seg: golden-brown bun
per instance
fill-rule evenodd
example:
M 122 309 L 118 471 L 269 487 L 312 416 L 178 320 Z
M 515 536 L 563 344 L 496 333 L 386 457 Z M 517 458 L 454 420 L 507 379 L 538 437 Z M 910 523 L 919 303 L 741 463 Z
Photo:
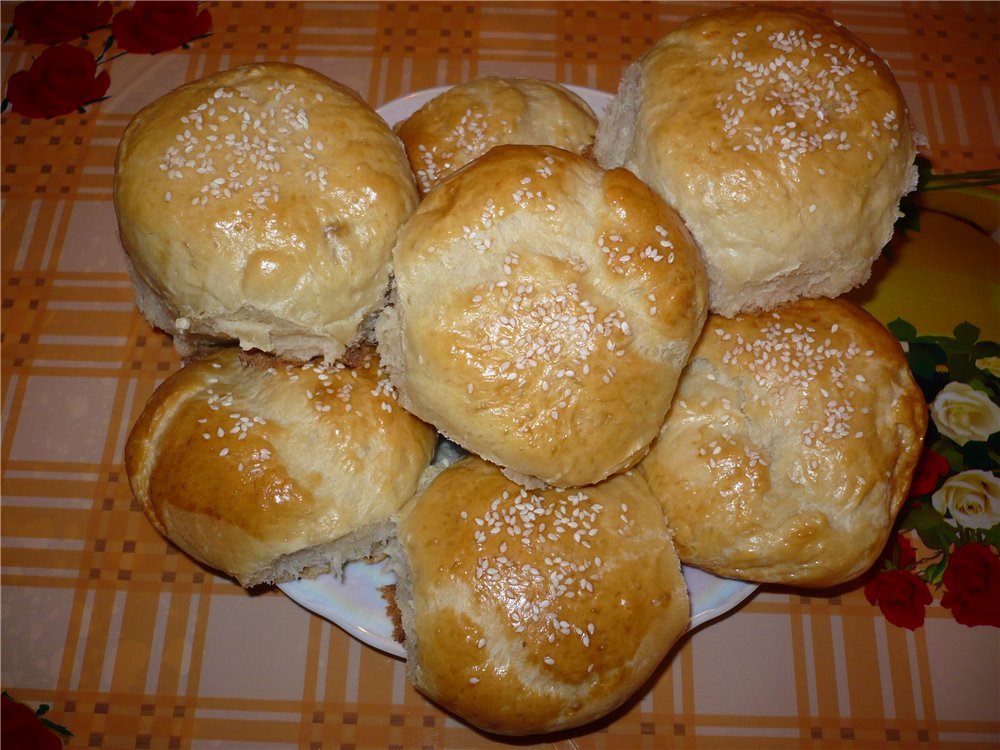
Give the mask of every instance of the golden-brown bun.
M 706 282 L 697 251 L 680 219 L 656 194 L 626 170 L 603 171 L 591 161 L 565 150 L 541 146 L 505 145 L 493 149 L 431 190 L 402 231 L 394 253 L 395 305 L 385 311 L 375 327 L 384 361 L 406 407 L 466 449 L 504 467 L 523 483 L 542 482 L 558 486 L 590 485 L 633 464 L 643 455 L 667 411 L 675 383 L 702 326 L 706 309 Z
M 597 123 L 596 117 L 587 103 L 574 92 L 558 83 L 536 79 L 487 76 L 456 86 L 433 98 L 408 118 L 396 126 L 396 131 L 403 142 L 421 194 L 426 193 L 444 177 L 497 145 L 508 144 L 550 145 L 581 153 L 592 145 Z
M 525 490 L 478 457 L 467 457 L 445 470 L 404 509 L 396 531 L 399 548 L 393 554 L 401 569 L 397 599 L 403 614 L 410 676 L 420 691 L 480 729 L 512 736 L 574 728 L 602 717 L 633 695 L 689 626 L 690 604 L 680 565 L 660 508 L 641 476 L 631 471 L 584 490 Z
M 657 190 L 678 210 L 703 251 L 710 282 L 710 308 L 723 315 L 769 307 L 801 297 L 836 296 L 868 280 L 872 264 L 892 234 L 900 198 L 916 186 L 915 151 L 906 104 L 889 68 L 867 45 L 838 24 L 813 12 L 768 6 L 740 6 L 696 16 L 668 35 L 628 69 L 596 137 L 595 152 L 603 166 L 626 166 Z
M 238 341 L 240 345 L 304 360 L 321 355 L 331 363 L 358 337 L 365 317 L 382 305 L 388 284 L 390 254 L 398 228 L 416 205 L 417 195 L 403 148 L 388 126 L 354 91 L 307 68 L 279 63 L 260 63 L 222 72 L 173 90 L 138 113 L 124 133 L 116 159 L 115 202 L 121 237 L 131 268 L 138 306 L 151 323 L 172 335 L 182 355 L 203 341 Z
M 731 320 L 712 314 L 677 389 L 675 401 L 656 442 L 639 467 L 664 506 L 682 561 L 721 576 L 822 588 L 850 580 L 868 569 L 880 553 L 907 492 L 922 445 L 927 417 L 923 396 L 913 379 L 898 341 L 870 314 L 845 300 L 803 300 Z
M 346 561 L 370 554 L 372 542 L 390 531 L 389 517 L 414 493 L 421 473 L 430 463 L 436 438 L 434 430 L 401 409 L 372 352 L 356 367 L 286 364 L 269 359 L 245 364 L 236 348 L 224 348 L 181 369 L 157 388 L 131 432 L 124 453 L 132 493 L 155 527 L 175 544 L 200 562 L 234 576 L 244 586 L 284 581 L 337 569 Z

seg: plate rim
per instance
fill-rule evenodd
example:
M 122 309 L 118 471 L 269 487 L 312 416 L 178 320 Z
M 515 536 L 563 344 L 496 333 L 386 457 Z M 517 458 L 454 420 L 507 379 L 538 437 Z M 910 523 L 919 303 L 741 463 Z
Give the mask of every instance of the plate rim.
M 407 657 L 406 648 L 392 637 L 393 625 L 386 610 L 386 603 L 377 589 L 381 586 L 394 583 L 393 575 L 386 570 L 387 564 L 385 560 L 374 562 L 359 560 L 348 563 L 340 575 L 329 573 L 313 578 L 280 583 L 276 586 L 290 599 L 311 613 L 324 618 L 349 635 L 371 647 L 388 655 L 405 661 Z M 709 606 L 696 613 L 691 612 L 687 634 L 735 610 L 759 590 L 759 584 L 737 579 L 720 577 L 703 570 L 682 564 L 681 569 L 693 604 L 692 590 L 697 587 L 699 579 L 710 579 L 722 592 L 709 602 Z M 363 585 L 370 596 L 379 598 L 381 605 L 379 627 L 372 627 L 372 621 L 345 617 L 337 606 L 351 596 L 349 589 L 332 595 L 333 587 L 340 586 L 350 588 Z M 369 619 L 375 614 L 369 610 Z
M 421 106 L 435 97 L 455 87 L 454 85 L 440 85 L 413 91 L 379 105 L 375 110 L 391 128 L 417 110 Z M 576 94 L 586 101 L 599 119 L 616 94 L 575 84 L 559 83 L 560 85 Z M 403 110 L 403 114 L 396 114 L 396 110 Z

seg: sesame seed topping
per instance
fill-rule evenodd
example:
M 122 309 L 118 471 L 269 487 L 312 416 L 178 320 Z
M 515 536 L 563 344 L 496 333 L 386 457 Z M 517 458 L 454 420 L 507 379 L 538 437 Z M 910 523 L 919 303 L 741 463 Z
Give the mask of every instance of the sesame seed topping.
M 780 314 L 772 313 L 772 321 L 759 329 L 758 335 L 746 341 L 742 335 L 735 337 L 735 344 L 724 352 L 722 362 L 747 368 L 758 385 L 772 393 L 779 403 L 786 400 L 800 410 L 814 409 L 823 417 L 802 429 L 803 443 L 808 446 L 821 445 L 827 440 L 836 440 L 858 435 L 860 431 L 849 429 L 855 410 L 856 384 L 866 384 L 866 378 L 860 372 L 848 381 L 848 369 L 852 360 L 864 352 L 854 341 L 836 341 L 829 336 L 823 337 L 814 327 L 800 323 L 783 325 Z M 721 328 L 714 328 L 713 333 L 726 341 L 726 336 L 733 337 Z M 838 323 L 830 326 L 831 337 L 840 331 Z M 814 386 L 818 376 L 822 376 L 822 386 Z M 791 419 L 785 418 L 784 425 L 789 427 Z M 865 415 L 869 411 L 865 407 L 859 411 Z M 809 399 L 815 399 L 815 407 Z
M 259 208 L 280 201 L 280 187 L 272 181 L 273 175 L 287 172 L 296 162 L 290 155 L 293 150 L 304 160 L 301 165 L 317 161 L 315 151 L 322 151 L 322 144 L 308 134 L 310 125 L 304 96 L 293 102 L 294 83 L 286 86 L 276 82 L 267 87 L 268 98 L 261 102 L 252 101 L 249 94 L 220 86 L 213 94 L 179 119 L 181 126 L 175 136 L 175 145 L 168 147 L 161 158 L 160 169 L 165 172 L 168 180 L 183 179 L 195 174 L 204 177 L 199 193 L 191 199 L 191 206 L 205 206 L 212 200 L 227 200 L 244 193 Z M 306 173 L 307 181 L 316 181 L 321 188 L 326 186 L 327 168 L 322 166 Z M 259 111 L 255 117 L 246 109 L 251 104 Z M 172 201 L 172 194 L 167 190 L 163 200 Z
M 577 637 L 584 646 L 589 646 L 596 629 L 591 621 L 577 625 L 564 618 L 560 602 L 592 595 L 599 578 L 600 557 L 590 558 L 591 540 L 600 533 L 596 522 L 605 508 L 580 490 L 552 490 L 546 497 L 522 488 L 516 491 L 504 491 L 492 500 L 483 514 L 475 518 L 472 532 L 479 554 L 475 574 L 476 579 L 489 583 L 504 581 L 507 586 L 520 590 L 531 588 L 538 593 L 532 597 L 518 597 L 508 612 L 515 632 L 523 632 L 530 623 L 541 625 L 551 644 L 563 637 Z M 518 550 L 532 548 L 532 558 L 565 538 L 572 539 L 574 547 L 542 555 L 542 563 L 518 561 Z M 490 539 L 500 536 L 497 554 L 491 556 L 485 546 Z M 619 509 L 623 523 L 629 523 L 627 503 L 621 503 Z M 479 639 L 477 647 L 485 647 L 485 639 Z
M 747 150 L 752 153 L 774 152 L 780 160 L 795 164 L 805 155 L 824 148 L 829 143 L 839 150 L 851 150 L 845 134 L 834 125 L 839 119 L 852 116 L 859 107 L 860 95 L 855 83 L 857 70 L 874 65 L 856 50 L 824 39 L 819 33 L 811 36 L 798 29 L 767 31 L 759 24 L 753 33 L 739 32 L 731 37 L 728 50 L 712 59 L 711 66 L 730 69 L 734 78 L 732 89 L 717 96 L 715 106 L 720 115 L 723 132 L 733 151 Z M 748 117 L 749 104 L 762 103 L 770 121 Z M 898 129 L 895 112 L 887 112 L 882 119 L 885 129 Z M 877 139 L 883 133 L 874 120 L 872 133 Z
M 624 356 L 634 333 L 633 327 L 621 310 L 616 309 L 604 314 L 582 294 L 575 282 L 564 287 L 547 289 L 535 284 L 509 284 L 503 280 L 477 285 L 473 298 L 482 301 L 488 297 L 502 312 L 484 318 L 484 330 L 466 345 L 482 351 L 504 353 L 503 357 L 487 362 L 476 374 L 494 382 L 505 380 L 522 387 L 534 371 L 540 376 L 532 384 L 553 397 L 542 413 L 557 421 L 562 410 L 568 407 L 572 394 L 561 381 L 576 384 L 582 378 L 603 374 L 587 363 L 601 344 L 616 355 Z M 519 261 L 515 254 L 505 258 L 507 267 Z

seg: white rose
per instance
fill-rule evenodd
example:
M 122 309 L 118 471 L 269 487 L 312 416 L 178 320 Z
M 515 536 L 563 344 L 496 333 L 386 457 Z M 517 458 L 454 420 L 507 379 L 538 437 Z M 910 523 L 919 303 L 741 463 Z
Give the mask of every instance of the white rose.
M 993 403 L 987 394 L 976 390 L 964 383 L 952 382 L 943 388 L 931 404 L 930 411 L 934 423 L 941 434 L 962 445 L 971 440 L 981 441 L 1000 430 L 1000 407 Z
M 1000 377 L 1000 357 L 994 356 L 990 356 L 975 360 L 975 366 L 979 369 L 989 373 L 996 377 Z
M 980 470 L 967 470 L 948 478 L 939 490 L 931 496 L 932 506 L 943 515 L 950 525 L 973 529 L 988 529 L 1000 522 L 1000 480 L 989 472 Z

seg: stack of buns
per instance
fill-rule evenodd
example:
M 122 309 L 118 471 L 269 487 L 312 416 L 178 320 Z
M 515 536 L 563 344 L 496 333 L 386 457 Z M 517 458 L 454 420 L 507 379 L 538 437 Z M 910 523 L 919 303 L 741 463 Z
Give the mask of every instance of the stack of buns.
M 173 91 L 138 115 L 121 142 L 115 192 L 118 217 L 140 307 L 151 323 L 170 334 L 189 364 L 159 387 L 129 437 L 125 460 L 134 493 L 156 528 L 192 556 L 249 586 L 333 571 L 377 551 L 387 556 L 398 584 L 388 596 L 414 684 L 429 697 L 484 731 L 516 736 L 570 729 L 604 717 L 638 689 L 688 628 L 691 614 L 681 563 L 735 579 L 817 587 L 850 581 L 874 563 L 905 496 L 926 429 L 925 405 L 898 343 L 872 316 L 836 296 L 863 282 L 892 229 L 900 197 L 913 187 L 914 139 L 899 89 L 879 56 L 842 27 L 814 13 L 756 6 L 713 11 L 682 24 L 626 70 L 618 95 L 599 121 L 573 91 L 545 81 L 489 77 L 438 94 L 393 130 L 351 91 L 311 71 L 282 64 L 249 65 Z M 432 464 L 435 443 L 446 437 L 465 450 L 461 460 Z

